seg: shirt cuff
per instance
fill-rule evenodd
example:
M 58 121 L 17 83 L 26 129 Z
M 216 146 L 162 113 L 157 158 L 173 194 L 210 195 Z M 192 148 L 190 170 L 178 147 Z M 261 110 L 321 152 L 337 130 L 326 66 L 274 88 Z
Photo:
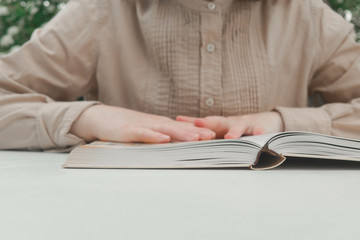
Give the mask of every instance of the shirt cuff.
M 73 146 L 84 144 L 85 142 L 84 140 L 74 135 L 69 133 L 71 127 L 73 123 L 80 115 L 84 111 L 88 108 L 94 105 L 99 104 L 99 102 L 89 101 L 80 101 L 78 102 L 50 102 L 45 104 L 40 110 L 37 115 L 36 120 L 36 133 L 38 145 L 43 149 L 66 148 Z
M 329 116 L 324 109 L 320 108 L 299 108 L 283 107 L 278 106 L 275 109 L 282 117 L 284 124 L 284 131 L 300 131 L 313 132 L 317 133 L 331 135 L 331 120 Z

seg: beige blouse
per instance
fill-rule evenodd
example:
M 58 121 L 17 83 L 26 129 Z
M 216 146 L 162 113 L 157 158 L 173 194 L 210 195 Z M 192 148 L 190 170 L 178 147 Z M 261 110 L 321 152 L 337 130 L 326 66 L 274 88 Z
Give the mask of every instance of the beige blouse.
M 82 140 L 68 133 L 70 127 L 81 112 L 98 101 L 107 104 L 173 117 L 179 114 L 204 117 L 211 115 L 221 115 L 228 116 L 274 110 L 280 111 L 286 130 L 302 130 L 349 137 L 360 138 L 360 45 L 356 43 L 352 25 L 346 22 L 320 0 L 217 0 L 213 1 L 199 0 L 72 0 L 53 20 L 34 33 L 30 41 L 16 52 L 0 59 L 0 149 L 21 148 L 39 149 L 60 148 L 80 144 Z M 313 97 L 315 103 L 326 103 L 320 107 L 308 107 L 309 96 Z M 83 94 L 88 101 L 74 101 Z

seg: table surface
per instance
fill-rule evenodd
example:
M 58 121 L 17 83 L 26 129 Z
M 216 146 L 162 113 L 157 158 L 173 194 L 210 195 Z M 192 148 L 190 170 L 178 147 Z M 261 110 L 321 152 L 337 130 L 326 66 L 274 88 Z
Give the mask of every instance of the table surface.
M 26 152 L 15 151 L 0 151 L 0 239 L 8 240 L 17 239 L 55 240 L 74 239 L 165 239 L 169 240 L 184 239 L 275 239 L 360 239 L 360 163 L 345 163 L 298 161 L 290 161 L 278 168 L 266 171 L 254 171 L 246 169 L 170 170 L 81 169 L 63 169 L 61 166 L 68 154 L 60 153 Z

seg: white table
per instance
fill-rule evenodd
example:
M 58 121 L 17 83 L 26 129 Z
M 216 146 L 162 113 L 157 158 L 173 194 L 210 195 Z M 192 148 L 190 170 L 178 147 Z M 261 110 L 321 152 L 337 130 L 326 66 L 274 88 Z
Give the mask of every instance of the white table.
M 211 170 L 155 170 L 63 169 L 60 165 L 65 161 L 67 154 L 52 153 L 0 151 L 0 240 L 29 240 L 110 239 L 197 239 L 215 240 L 230 239 L 333 239 L 356 240 L 360 239 L 360 164 L 306 164 L 301 163 L 289 164 L 270 171 L 253 171 L 245 169 Z

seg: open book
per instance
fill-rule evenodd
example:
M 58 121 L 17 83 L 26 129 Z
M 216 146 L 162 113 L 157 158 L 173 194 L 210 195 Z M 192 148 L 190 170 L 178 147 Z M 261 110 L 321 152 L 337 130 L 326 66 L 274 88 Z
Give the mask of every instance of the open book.
M 237 167 L 249 167 L 252 169 L 268 169 L 276 167 L 285 161 L 286 157 L 296 157 L 328 159 L 360 162 L 360 141 L 358 140 L 337 137 L 305 132 L 284 132 L 282 133 L 244 137 L 233 140 L 216 140 L 192 142 L 171 143 L 159 144 L 126 144 L 106 142 L 96 142 L 76 148 L 70 153 L 63 167 L 68 168 L 214 168 Z

